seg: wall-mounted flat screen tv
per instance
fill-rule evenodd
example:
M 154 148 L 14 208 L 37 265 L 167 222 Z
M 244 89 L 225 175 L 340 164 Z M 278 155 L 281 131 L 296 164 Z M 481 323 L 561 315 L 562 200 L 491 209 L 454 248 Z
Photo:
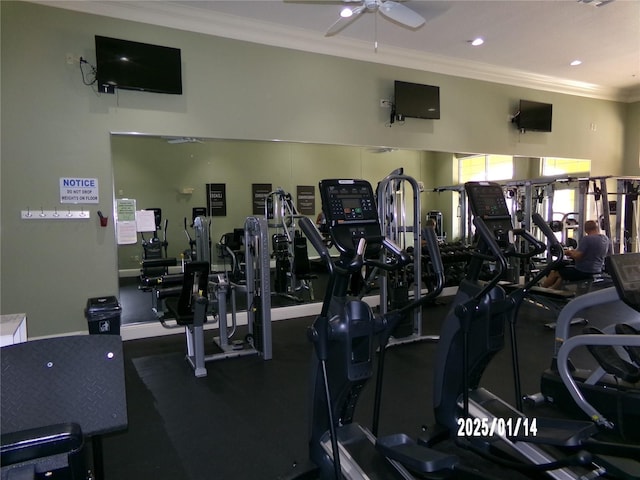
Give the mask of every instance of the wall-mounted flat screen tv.
M 96 55 L 96 76 L 99 91 L 107 93 L 113 93 L 114 88 L 172 94 L 182 94 L 181 49 L 135 42 L 95 35 Z
M 519 130 L 525 131 L 552 132 L 552 104 L 543 103 L 525 100 L 520 100 L 519 110 L 514 117 L 513 120 Z
M 396 80 L 394 86 L 394 95 L 395 93 L 394 105 L 396 117 L 400 120 L 406 117 L 425 119 L 440 119 L 440 99 L 438 86 L 425 85 L 406 82 Z

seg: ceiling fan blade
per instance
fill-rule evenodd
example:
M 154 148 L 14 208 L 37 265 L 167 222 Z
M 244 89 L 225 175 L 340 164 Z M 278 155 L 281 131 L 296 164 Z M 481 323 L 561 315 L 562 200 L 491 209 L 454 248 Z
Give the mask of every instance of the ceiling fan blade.
M 332 36 L 338 33 L 357 19 L 365 10 L 365 6 L 361 6 L 353 9 L 352 11 L 352 15 L 348 17 L 341 17 L 329 27 L 324 36 Z
M 379 9 L 380 13 L 392 20 L 408 27 L 415 29 L 423 25 L 426 21 L 421 15 L 406 6 L 392 0 L 387 0 L 380 4 Z

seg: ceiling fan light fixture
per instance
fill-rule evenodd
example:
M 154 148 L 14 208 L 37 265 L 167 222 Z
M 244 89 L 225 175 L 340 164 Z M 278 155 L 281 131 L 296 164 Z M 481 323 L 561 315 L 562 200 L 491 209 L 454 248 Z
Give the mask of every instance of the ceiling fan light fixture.
M 478 37 L 474 39 L 469 41 L 469 43 L 473 46 L 479 46 L 484 44 L 484 40 L 482 37 Z
M 576 59 L 570 62 L 570 66 L 577 66 L 582 64 L 582 61 L 578 59 Z
M 352 9 L 348 7 L 345 7 L 341 10 L 340 15 L 343 18 L 348 18 L 352 16 L 353 14 L 353 13 Z

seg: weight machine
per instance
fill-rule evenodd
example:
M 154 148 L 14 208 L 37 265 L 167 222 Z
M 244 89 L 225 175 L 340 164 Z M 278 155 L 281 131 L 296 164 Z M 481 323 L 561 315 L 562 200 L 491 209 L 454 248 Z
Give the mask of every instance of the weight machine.
M 413 257 L 411 265 L 392 272 L 384 272 L 380 277 L 380 314 L 385 314 L 390 307 L 393 311 L 409 301 L 409 285 L 413 282 L 413 299 L 421 298 L 422 284 L 422 245 L 420 187 L 417 181 L 412 177 L 403 174 L 403 169 L 397 169 L 379 182 L 377 189 L 378 215 L 382 234 L 405 251 L 410 245 L 413 249 Z M 438 337 L 432 335 L 424 336 L 422 332 L 422 309 L 420 305 L 411 312 L 411 333 L 405 336 L 401 336 L 398 331 L 394 332 L 395 336 L 389 343 L 390 346 L 396 344 L 427 340 L 436 342 Z M 385 250 L 381 250 L 381 262 L 387 261 Z M 407 196 L 407 186 L 411 187 L 412 197 Z M 411 243 L 407 238 L 411 233 L 413 238 Z M 407 206 L 410 197 L 411 203 Z
M 640 191 L 640 178 L 636 177 L 620 177 L 616 179 L 615 224 L 615 229 L 612 237 L 610 237 L 614 253 L 619 253 L 640 252 L 640 209 L 638 203 L 638 194 Z
M 271 237 L 272 241 L 273 255 L 276 261 L 275 272 L 274 294 L 298 302 L 303 302 L 302 298 L 295 295 L 298 291 L 307 290 L 312 301 L 314 298 L 312 280 L 317 277 L 311 273 L 307 249 L 307 240 L 297 229 L 297 221 L 304 217 L 297 212 L 290 193 L 278 188 L 267 195 L 265 199 L 265 213 L 264 217 L 268 223 L 268 227 L 278 229 Z
M 194 221 L 196 249 L 199 261 L 186 264 L 180 297 L 171 301 L 167 300 L 167 306 L 176 319 L 176 325 L 168 324 L 163 316 L 158 319 L 165 328 L 185 328 L 186 346 L 187 351 L 186 358 L 193 369 L 196 377 L 207 376 L 206 362 L 249 355 L 260 355 L 265 360 L 272 359 L 270 264 L 269 257 L 268 228 L 266 219 L 257 217 L 247 217 L 244 226 L 245 264 L 245 283 L 234 283 L 226 272 L 211 273 L 208 260 L 200 260 L 210 254 L 209 229 L 209 219 L 199 216 Z M 243 340 L 231 340 L 237 329 L 236 294 L 239 292 L 246 295 L 247 303 L 247 333 Z M 204 327 L 211 315 L 217 317 L 219 334 L 213 340 L 220 352 L 205 355 Z M 231 326 L 228 325 L 228 301 L 231 301 Z M 181 314 L 180 308 L 181 303 L 188 306 Z M 206 279 L 198 279 L 206 275 Z
M 188 243 L 189 247 L 183 252 L 182 256 L 183 270 L 184 268 L 184 262 L 194 261 L 198 260 L 196 248 L 196 240 L 192 238 L 189 232 L 187 224 L 187 217 L 184 217 L 184 232 L 187 238 Z M 194 228 L 195 219 L 201 216 L 205 217 L 207 212 L 205 207 L 193 207 L 190 227 Z
M 140 280 L 139 289 L 147 291 L 163 277 L 168 274 L 168 268 L 177 265 L 177 258 L 167 258 L 168 243 L 166 238 L 168 225 L 168 219 L 164 219 L 164 226 L 162 220 L 162 212 L 160 208 L 150 208 L 154 215 L 155 228 L 150 239 L 145 238 L 144 233 L 140 232 L 141 236 L 142 256 Z M 159 239 L 158 232 L 163 230 L 163 239 Z
M 438 187 L 425 191 L 435 193 L 441 193 L 450 192 L 457 194 L 458 202 L 456 217 L 458 218 L 458 223 L 459 239 L 462 244 L 470 243 L 473 236 L 473 230 L 471 220 L 468 210 L 466 193 L 462 185 L 455 185 L 453 186 L 446 186 Z M 445 236 L 444 231 L 441 235 Z

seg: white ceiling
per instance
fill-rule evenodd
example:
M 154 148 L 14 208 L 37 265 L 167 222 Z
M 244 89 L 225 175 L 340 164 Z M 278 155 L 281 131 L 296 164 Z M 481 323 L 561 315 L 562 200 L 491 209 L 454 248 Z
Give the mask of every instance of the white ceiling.
M 325 30 L 337 19 L 342 6 L 340 2 L 299 0 L 216 0 L 212 1 L 45 1 L 41 3 L 176 28 L 278 46 L 341 56 L 441 73 L 592 97 L 630 101 L 640 101 L 640 0 L 617 0 L 596 8 L 597 0 L 586 3 L 574 0 L 406 0 L 403 4 L 422 15 L 427 22 L 415 31 L 401 26 L 374 12 L 365 13 L 336 36 L 324 37 Z M 485 45 L 473 48 L 468 41 L 479 36 L 485 38 Z M 574 68 L 568 64 L 578 58 L 584 63 Z

